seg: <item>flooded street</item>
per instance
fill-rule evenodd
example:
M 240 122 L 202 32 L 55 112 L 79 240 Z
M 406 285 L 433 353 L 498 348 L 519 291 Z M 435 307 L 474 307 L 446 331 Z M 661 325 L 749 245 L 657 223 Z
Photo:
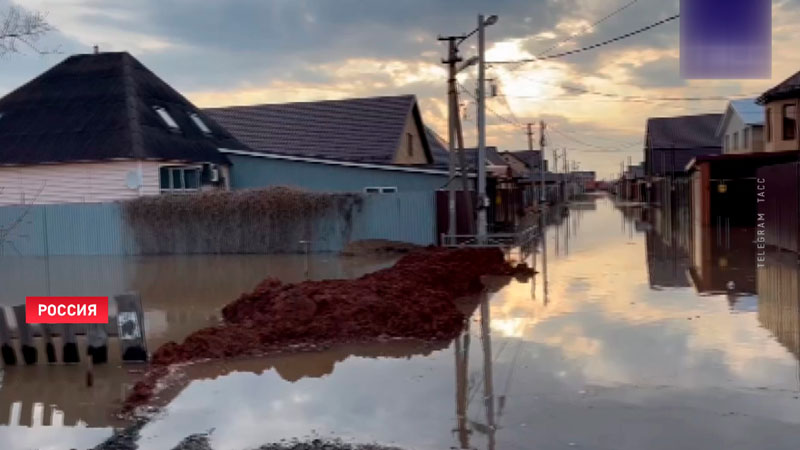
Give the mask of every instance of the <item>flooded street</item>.
M 197 364 L 186 369 L 186 380 L 163 393 L 164 410 L 140 431 L 139 449 L 171 449 L 189 434 L 208 433 L 214 450 L 245 449 L 292 438 L 339 438 L 346 442 L 392 445 L 407 449 L 477 448 L 482 449 L 796 449 L 800 440 L 800 273 L 795 257 L 769 253 L 763 267 L 757 266 L 754 249 L 746 237 L 726 252 L 714 245 L 719 239 L 688 231 L 678 216 L 668 221 L 656 213 L 646 222 L 639 208 L 619 208 L 606 196 L 594 196 L 570 206 L 570 215 L 547 228 L 546 255 L 538 254 L 534 265 L 540 273 L 530 282 L 488 280 L 492 288 L 477 301 L 468 329 L 457 340 L 434 346 L 400 343 L 338 347 L 328 351 L 249 360 Z M 6 306 L 25 295 L 54 293 L 78 295 L 99 286 L 91 295 L 109 295 L 137 288 L 145 300 L 149 348 L 218 320 L 219 307 L 269 274 L 292 282 L 303 278 L 304 257 L 147 258 L 132 262 L 117 260 L 88 262 L 31 260 L 3 270 Z M 136 376 L 110 365 L 97 375 L 97 386 L 108 390 L 107 400 L 92 400 L 99 393 L 81 387 L 79 367 L 15 367 L 4 371 L 0 393 L 0 424 L 0 440 L 6 448 L 90 448 L 111 435 L 112 422 L 94 401 L 108 404 Z M 313 278 L 349 278 L 389 265 L 393 261 L 330 257 L 328 264 L 315 260 Z M 55 424 L 44 411 L 54 403 L 63 411 Z M 75 369 L 72 379 L 54 375 Z M 40 279 L 44 263 L 50 278 Z

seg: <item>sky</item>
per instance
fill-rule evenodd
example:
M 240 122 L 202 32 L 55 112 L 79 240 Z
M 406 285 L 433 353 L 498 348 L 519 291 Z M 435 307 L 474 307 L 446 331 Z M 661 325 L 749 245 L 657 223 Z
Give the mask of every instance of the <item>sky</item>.
M 89 53 L 95 44 L 103 51 L 128 51 L 199 107 L 257 104 L 415 93 L 419 100 L 425 122 L 441 136 L 446 136 L 446 68 L 441 62 L 445 49 L 437 36 L 467 33 L 475 29 L 478 13 L 499 15 L 498 22 L 487 29 L 487 61 L 527 59 L 556 45 L 554 53 L 605 41 L 679 13 L 679 0 L 619 0 L 134 0 L 0 0 L 0 12 L 12 4 L 45 13 L 56 30 L 38 44 L 51 54 L 22 53 L 0 58 L 0 96 L 10 91 L 74 53 Z M 547 121 L 547 156 L 552 160 L 552 149 L 567 149 L 568 158 L 584 170 L 596 170 L 600 178 L 614 176 L 629 158 L 635 164 L 643 159 L 642 145 L 646 118 L 724 112 L 726 101 L 659 101 L 656 97 L 754 97 L 800 70 L 800 54 L 792 44 L 800 32 L 800 0 L 775 0 L 773 4 L 773 63 L 771 80 L 682 80 L 679 71 L 679 21 L 673 21 L 639 35 L 578 55 L 519 65 L 490 65 L 486 74 L 497 86 L 498 96 L 487 100 L 487 144 L 507 150 L 528 149 L 524 123 Z M 475 102 L 462 92 L 461 102 L 467 145 L 476 145 Z M 475 92 L 476 70 L 466 70 L 458 79 L 468 92 Z M 465 59 L 477 53 L 475 37 L 460 45 Z M 627 4 L 627 8 L 592 28 L 592 24 Z M 630 101 L 615 96 L 641 96 L 647 100 Z

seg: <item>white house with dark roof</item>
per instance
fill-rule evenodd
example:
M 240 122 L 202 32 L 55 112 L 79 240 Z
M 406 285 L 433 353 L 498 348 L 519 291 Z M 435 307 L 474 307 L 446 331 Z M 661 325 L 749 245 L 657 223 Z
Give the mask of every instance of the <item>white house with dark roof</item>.
M 745 153 L 764 152 L 764 137 L 763 133 L 764 123 L 764 107 L 756 103 L 756 99 L 744 99 L 730 101 L 717 130 L 717 138 L 721 141 L 724 154 Z
M 230 161 L 219 149 L 246 148 L 225 130 L 127 52 L 73 55 L 0 99 L 0 205 L 109 202 L 143 196 L 227 188 Z
M 324 191 L 382 193 L 417 191 L 433 191 L 446 187 L 449 179 L 447 167 L 433 154 L 415 95 L 403 95 L 352 99 L 229 107 L 204 109 L 206 113 L 249 148 L 245 150 L 225 149 L 221 151 L 232 161 L 231 184 L 233 189 L 242 189 L 281 185 Z

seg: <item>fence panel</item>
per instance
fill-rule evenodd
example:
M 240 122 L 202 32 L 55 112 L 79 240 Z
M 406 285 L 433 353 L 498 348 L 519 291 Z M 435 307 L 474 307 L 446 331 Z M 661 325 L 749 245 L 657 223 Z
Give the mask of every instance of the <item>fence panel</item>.
M 0 254 L 31 256 L 62 255 L 134 255 L 141 254 L 130 226 L 126 223 L 120 203 L 99 203 L 95 204 L 73 204 L 0 207 Z M 355 208 L 349 220 L 343 220 L 339 214 L 331 213 L 314 223 L 313 243 L 313 251 L 340 251 L 349 241 L 373 239 L 382 239 L 430 246 L 436 242 L 435 201 L 433 192 L 401 192 L 403 193 L 365 195 L 361 206 Z M 301 251 L 302 247 L 298 242 L 297 251 Z

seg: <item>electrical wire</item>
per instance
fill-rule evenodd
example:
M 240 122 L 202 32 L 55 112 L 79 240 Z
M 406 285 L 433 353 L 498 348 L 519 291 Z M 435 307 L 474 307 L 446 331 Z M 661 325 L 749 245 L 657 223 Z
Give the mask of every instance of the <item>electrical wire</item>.
M 582 35 L 587 31 L 594 28 L 599 25 L 625 10 L 639 1 L 640 0 L 633 0 L 617 9 L 600 19 L 596 21 L 580 32 L 574 33 L 566 38 L 554 44 L 545 50 L 537 54 L 537 57 L 541 57 L 549 53 L 553 50 L 568 42 L 569 42 Z
M 512 64 L 520 64 L 555 59 L 584 52 L 608 45 L 634 36 L 675 20 L 679 18 L 680 14 L 675 15 L 639 29 L 602 42 L 577 49 L 559 53 L 537 57 L 518 60 L 494 61 L 488 61 L 485 63 L 491 65 Z

